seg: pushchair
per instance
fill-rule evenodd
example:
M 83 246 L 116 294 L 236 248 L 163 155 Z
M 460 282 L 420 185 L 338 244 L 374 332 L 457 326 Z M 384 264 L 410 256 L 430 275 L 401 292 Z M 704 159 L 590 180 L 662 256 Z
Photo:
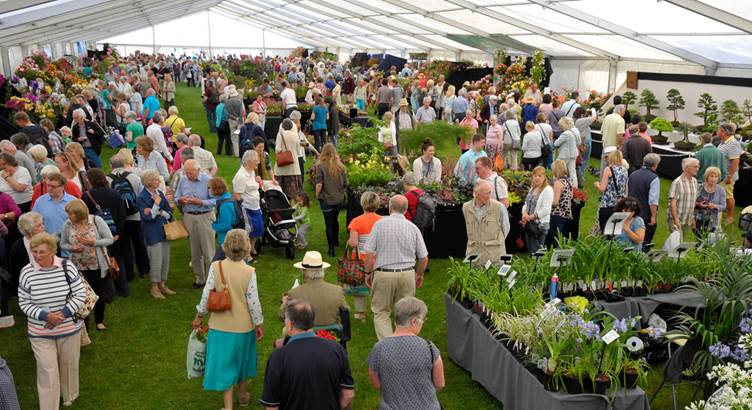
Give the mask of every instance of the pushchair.
M 264 243 L 274 248 L 285 247 L 285 257 L 291 260 L 295 258 L 295 245 L 297 237 L 297 232 L 296 223 L 293 217 L 294 210 L 291 206 L 285 194 L 280 189 L 268 189 L 262 192 L 260 204 L 261 203 L 265 230 L 262 240 L 258 243 Z

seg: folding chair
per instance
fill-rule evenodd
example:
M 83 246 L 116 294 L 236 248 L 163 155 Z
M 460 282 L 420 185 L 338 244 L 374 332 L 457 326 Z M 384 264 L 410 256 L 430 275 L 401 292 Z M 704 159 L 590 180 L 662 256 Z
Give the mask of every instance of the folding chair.
M 693 339 L 688 339 L 684 336 L 670 335 L 665 336 L 669 342 L 667 345 L 668 353 L 668 360 L 665 367 L 663 380 L 653 394 L 649 402 L 652 403 L 660 391 L 667 382 L 671 385 L 673 409 L 678 410 L 677 405 L 677 397 L 676 386 L 684 381 L 688 381 L 698 383 L 702 381 L 698 380 L 688 380 L 683 377 L 683 372 L 691 367 L 695 355 L 699 348 L 697 341 Z M 672 344 L 679 346 L 672 355 Z M 695 389 L 692 399 L 693 401 L 699 389 Z
M 350 312 L 348 307 L 340 307 L 339 313 L 340 315 L 340 323 L 322 326 L 317 326 L 313 328 L 314 333 L 320 330 L 326 330 L 334 333 L 339 336 L 339 341 L 343 348 L 347 349 L 347 343 L 351 338 Z

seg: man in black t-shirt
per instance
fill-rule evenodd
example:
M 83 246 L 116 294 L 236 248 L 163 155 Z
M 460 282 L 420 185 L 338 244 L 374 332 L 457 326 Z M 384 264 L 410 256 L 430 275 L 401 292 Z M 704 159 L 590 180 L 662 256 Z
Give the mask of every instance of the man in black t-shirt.
M 312 330 L 315 319 L 314 312 L 310 304 L 298 299 L 289 300 L 285 312 L 285 331 L 290 337 L 285 346 L 273 352 L 267 363 L 263 393 L 260 402 L 268 409 L 293 410 L 335 410 L 346 408 L 352 401 L 355 395 L 354 384 L 346 352 L 342 346 L 333 341 L 317 337 Z

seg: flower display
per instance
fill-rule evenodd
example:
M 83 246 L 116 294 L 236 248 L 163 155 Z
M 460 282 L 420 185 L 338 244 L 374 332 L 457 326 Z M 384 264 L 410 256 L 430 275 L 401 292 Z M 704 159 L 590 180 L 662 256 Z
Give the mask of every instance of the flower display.
M 336 335 L 329 331 L 324 329 L 321 329 L 316 332 L 316 337 L 334 341 L 338 341 Z
M 564 304 L 575 312 L 579 314 L 583 314 L 590 302 L 584 297 L 580 296 L 572 296 L 564 299 Z

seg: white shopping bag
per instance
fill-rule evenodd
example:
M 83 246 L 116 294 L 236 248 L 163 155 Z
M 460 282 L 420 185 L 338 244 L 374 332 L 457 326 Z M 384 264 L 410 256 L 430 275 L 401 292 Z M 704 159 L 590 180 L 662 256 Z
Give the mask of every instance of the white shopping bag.
M 681 244 L 681 230 L 674 230 L 669 236 L 664 243 L 663 249 L 670 253 L 678 246 Z
M 200 377 L 204 374 L 206 354 L 206 342 L 200 339 L 198 335 L 198 330 L 194 329 L 189 336 L 187 354 L 187 377 L 190 379 Z

